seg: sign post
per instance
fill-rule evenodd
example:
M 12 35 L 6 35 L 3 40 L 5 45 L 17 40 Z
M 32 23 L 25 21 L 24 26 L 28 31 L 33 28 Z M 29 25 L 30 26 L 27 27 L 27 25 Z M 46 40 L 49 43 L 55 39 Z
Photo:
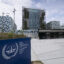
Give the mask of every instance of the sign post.
M 0 40 L 0 64 L 31 64 L 31 49 L 30 38 L 21 38 L 17 39 L 12 39 L 4 40 Z

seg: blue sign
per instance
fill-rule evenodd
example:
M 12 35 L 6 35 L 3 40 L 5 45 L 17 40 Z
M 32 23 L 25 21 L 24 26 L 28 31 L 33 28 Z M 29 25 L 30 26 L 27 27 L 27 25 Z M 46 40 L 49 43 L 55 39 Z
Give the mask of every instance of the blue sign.
M 17 39 L 12 39 L 4 40 L 0 40 L 0 64 L 31 64 L 31 49 L 30 38 L 21 38 Z

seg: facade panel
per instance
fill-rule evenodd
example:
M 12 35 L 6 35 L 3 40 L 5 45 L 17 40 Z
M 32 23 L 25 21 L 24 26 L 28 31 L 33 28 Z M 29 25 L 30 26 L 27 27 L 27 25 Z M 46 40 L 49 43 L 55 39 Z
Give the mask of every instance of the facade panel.
M 7 15 L 8 16 L 0 16 L 0 32 L 15 32 L 17 28 L 15 23 L 14 22 L 14 21 L 11 17 Z
M 23 19 L 22 28 L 25 30 L 26 29 L 43 29 L 43 27 L 41 28 L 41 23 L 42 25 L 42 27 L 44 23 L 44 27 L 45 26 L 44 22 L 45 24 L 44 19 L 45 14 L 44 10 L 34 9 L 27 8 L 23 8 L 23 12 L 22 10 L 23 14 L 23 18 L 21 19 Z

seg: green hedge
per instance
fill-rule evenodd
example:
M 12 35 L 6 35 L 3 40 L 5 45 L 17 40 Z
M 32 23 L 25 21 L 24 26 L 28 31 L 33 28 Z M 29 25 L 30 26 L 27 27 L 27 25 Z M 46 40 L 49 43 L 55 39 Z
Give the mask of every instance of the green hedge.
M 9 33 L 0 33 L 0 40 L 5 39 L 10 39 L 21 38 L 25 38 L 26 36 L 22 34 L 18 35 L 19 34 Z
M 39 61 L 32 61 L 31 64 L 45 64 L 43 62 Z

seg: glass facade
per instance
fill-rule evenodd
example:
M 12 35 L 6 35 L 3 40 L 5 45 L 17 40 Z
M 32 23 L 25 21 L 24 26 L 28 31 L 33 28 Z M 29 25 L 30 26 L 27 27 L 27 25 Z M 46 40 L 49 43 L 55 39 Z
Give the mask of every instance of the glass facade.
M 0 32 L 15 32 L 16 30 L 16 25 L 11 17 L 7 16 L 0 16 Z
M 24 8 L 23 9 L 23 19 L 22 17 L 23 21 L 22 27 L 24 30 L 27 29 L 40 29 L 42 23 L 44 23 L 44 19 L 41 18 L 44 18 L 44 15 L 41 15 L 45 13 L 43 10 L 36 9 Z M 28 13 L 29 18 L 28 16 L 28 18 L 24 17 L 27 16 L 27 11 Z M 26 23 L 25 24 L 25 22 L 26 22 Z M 27 28 L 26 27 L 27 25 Z
M 60 22 L 58 21 L 52 21 L 48 23 L 47 24 L 47 29 L 60 29 Z
M 40 25 L 39 27 L 39 23 L 40 17 L 39 12 L 33 12 L 35 11 L 31 12 L 33 11 L 29 11 L 29 17 L 28 24 L 29 22 L 28 26 L 29 28 L 34 29 L 39 29 Z

